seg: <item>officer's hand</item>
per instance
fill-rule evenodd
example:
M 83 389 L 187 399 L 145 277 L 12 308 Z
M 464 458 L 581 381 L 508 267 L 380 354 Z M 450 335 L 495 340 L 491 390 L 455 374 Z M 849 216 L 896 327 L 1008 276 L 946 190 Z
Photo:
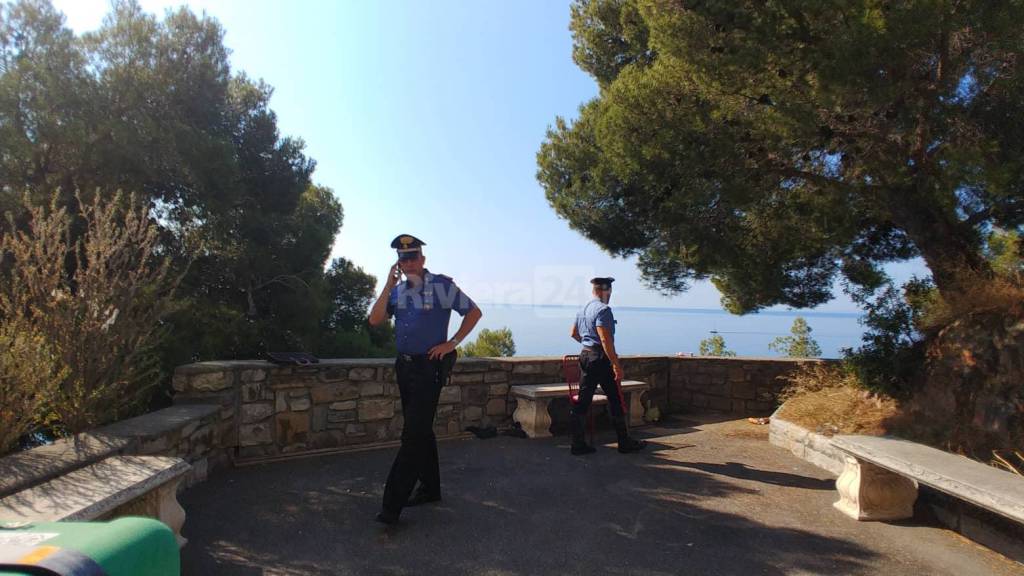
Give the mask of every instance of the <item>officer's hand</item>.
M 428 356 L 431 360 L 440 358 L 455 350 L 456 344 L 450 340 L 441 344 L 439 344 L 431 348 L 428 352 Z
M 386 287 L 390 289 L 396 286 L 401 276 L 401 270 L 400 266 L 397 261 L 389 270 L 386 280 Z
M 613 366 L 613 370 L 616 381 L 621 382 L 624 378 L 624 371 L 622 365 L 619 363 L 615 363 Z

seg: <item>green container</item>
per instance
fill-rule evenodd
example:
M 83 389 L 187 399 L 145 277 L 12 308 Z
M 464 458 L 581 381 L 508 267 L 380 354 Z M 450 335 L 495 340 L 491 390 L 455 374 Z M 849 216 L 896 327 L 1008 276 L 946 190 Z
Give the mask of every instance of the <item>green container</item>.
M 180 576 L 180 559 L 178 546 L 173 533 L 165 524 L 150 518 L 124 517 L 107 522 L 52 522 L 38 523 L 12 529 L 0 529 L 0 551 L 20 540 L 23 545 L 27 538 L 40 557 L 50 555 L 52 561 L 58 558 L 62 551 L 68 551 L 63 558 L 72 558 L 80 554 L 87 557 L 104 570 L 107 576 Z M 0 576 L 16 575 L 23 576 L 25 572 L 0 570 Z

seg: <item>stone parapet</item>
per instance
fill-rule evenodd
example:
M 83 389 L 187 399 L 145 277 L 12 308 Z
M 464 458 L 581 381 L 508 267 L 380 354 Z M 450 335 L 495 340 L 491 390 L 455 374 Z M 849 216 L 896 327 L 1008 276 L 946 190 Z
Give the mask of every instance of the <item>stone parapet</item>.
M 199 403 L 218 405 L 225 445 L 235 448 L 239 457 L 245 459 L 385 442 L 400 439 L 402 425 L 401 404 L 392 359 L 330 359 L 311 366 L 281 366 L 262 361 L 203 362 L 178 367 L 173 378 L 176 404 Z M 712 410 L 744 415 L 763 415 L 773 411 L 777 394 L 786 383 L 780 378 L 808 360 L 653 356 L 625 356 L 623 362 L 628 378 L 650 384 L 643 398 L 644 407 L 657 406 L 662 413 Z M 510 426 L 516 403 L 511 387 L 562 382 L 562 357 L 513 357 L 509 358 L 461 358 L 455 365 L 450 384 L 441 391 L 435 427 L 438 438 L 462 434 L 467 426 Z M 567 421 L 568 400 L 553 399 L 549 409 L 556 433 Z
M 682 406 L 698 409 L 753 416 L 769 415 L 776 407 L 778 395 L 787 384 L 785 377 L 806 363 L 834 362 L 830 360 L 808 359 L 734 357 L 686 356 L 671 358 L 669 362 L 670 379 L 669 394 L 669 405 L 673 407 Z
M 400 439 L 402 425 L 402 409 L 393 359 L 340 359 L 323 361 L 313 366 L 281 366 L 261 361 L 216 362 L 200 363 L 179 367 L 174 376 L 175 403 L 204 402 L 219 405 L 225 420 L 233 424 L 232 438 L 239 457 L 245 459 L 378 443 Z M 460 435 L 467 426 L 508 426 L 511 412 L 507 399 L 509 383 L 513 366 L 503 361 L 473 358 L 460 360 L 453 371 L 450 384 L 442 390 L 434 432 L 439 437 Z

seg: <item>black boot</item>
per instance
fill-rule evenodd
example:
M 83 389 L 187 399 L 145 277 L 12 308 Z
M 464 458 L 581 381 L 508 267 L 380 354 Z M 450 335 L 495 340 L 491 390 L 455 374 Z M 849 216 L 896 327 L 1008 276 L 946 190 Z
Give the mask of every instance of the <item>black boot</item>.
M 570 416 L 571 434 L 572 438 L 571 451 L 571 455 L 584 455 L 593 453 L 597 450 L 585 442 L 583 417 L 571 412 Z
M 394 525 L 398 523 L 399 519 L 400 513 L 394 512 L 386 509 L 382 509 L 380 513 L 379 512 L 375 518 L 376 522 L 377 521 L 387 525 Z
M 433 493 L 425 489 L 424 489 L 422 484 L 406 502 L 406 506 L 409 507 L 417 506 L 430 503 L 438 502 L 442 500 L 440 493 Z
M 614 418 L 614 424 L 618 439 L 618 451 L 621 453 L 630 453 L 640 451 L 646 446 L 646 442 L 642 440 L 637 440 L 629 437 L 625 422 L 623 418 Z

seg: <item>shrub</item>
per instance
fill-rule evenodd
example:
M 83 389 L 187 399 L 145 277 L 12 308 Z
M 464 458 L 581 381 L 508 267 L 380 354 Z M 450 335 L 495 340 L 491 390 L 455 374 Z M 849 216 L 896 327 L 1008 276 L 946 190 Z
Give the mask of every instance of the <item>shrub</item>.
M 482 329 L 475 341 L 468 343 L 459 349 L 460 354 L 467 357 L 507 357 L 514 356 L 516 351 L 512 333 L 509 328 L 505 327 L 496 330 Z
M 73 216 L 57 203 L 57 194 L 49 207 L 31 206 L 26 198 L 27 225 L 18 230 L 10 218 L 10 232 L 0 239 L 0 251 L 11 266 L 0 287 L 0 316 L 8 323 L 27 328 L 45 343 L 53 361 L 48 373 L 66 372 L 48 405 L 66 433 L 74 433 L 129 415 L 144 408 L 148 391 L 160 381 L 159 360 L 154 348 L 161 338 L 160 322 L 173 308 L 173 291 L 181 277 L 171 277 L 169 258 L 158 254 L 158 230 L 147 207 L 137 205 L 134 196 L 126 199 L 119 193 L 105 201 L 98 193 L 91 203 L 84 202 L 79 194 L 74 197 L 78 208 Z M 72 228 L 79 232 L 72 241 Z
M 720 335 L 717 334 L 707 339 L 703 339 L 699 345 L 699 354 L 704 356 L 734 357 L 737 353 L 727 349 L 725 339 Z
M 13 449 L 20 438 L 38 426 L 42 415 L 53 401 L 61 381 L 67 376 L 67 371 L 53 354 L 44 338 L 13 322 L 0 320 L 0 456 Z
M 847 364 L 862 386 L 870 390 L 899 398 L 907 398 L 913 390 L 915 377 L 919 374 L 925 359 L 923 349 L 923 335 L 917 328 L 927 294 L 933 291 L 929 283 L 915 279 L 905 284 L 902 290 L 890 283 L 873 298 L 861 297 L 859 302 L 866 308 L 866 315 L 861 321 L 867 328 L 862 337 L 862 345 L 857 349 L 844 349 L 843 353 Z
M 783 354 L 788 357 L 799 358 L 809 358 L 821 356 L 821 350 L 818 344 L 810 335 L 812 329 L 803 317 L 797 317 L 792 324 L 790 336 L 781 336 L 774 339 L 769 345 L 770 349 Z

